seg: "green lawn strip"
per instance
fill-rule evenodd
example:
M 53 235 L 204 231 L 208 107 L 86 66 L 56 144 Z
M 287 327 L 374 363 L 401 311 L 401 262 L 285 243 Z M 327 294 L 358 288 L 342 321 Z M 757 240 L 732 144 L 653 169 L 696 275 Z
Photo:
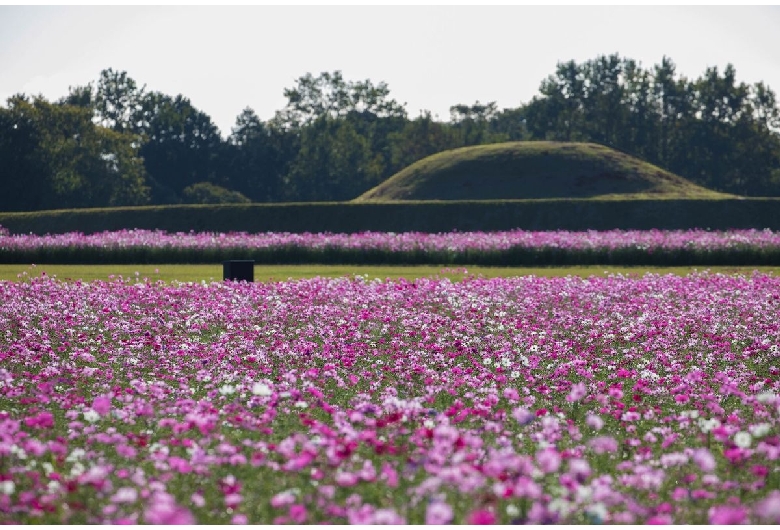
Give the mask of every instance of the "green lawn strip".
M 531 275 L 543 277 L 561 277 L 570 275 L 584 277 L 613 274 L 640 275 L 647 273 L 685 275 L 698 271 L 708 270 L 712 272 L 732 274 L 736 273 L 749 274 L 756 270 L 766 273 L 780 274 L 780 267 L 766 266 L 745 266 L 741 267 L 727 266 L 670 267 L 614 266 L 607 265 L 556 267 L 474 267 L 418 266 L 324 265 L 309 264 L 305 265 L 255 265 L 255 281 L 283 281 L 289 279 L 366 275 L 370 279 L 405 278 L 410 280 L 423 277 L 438 276 L 458 280 L 468 275 L 481 276 L 489 278 Z M 17 281 L 40 276 L 44 273 L 62 280 L 107 280 L 118 277 L 168 281 L 222 281 L 222 264 L 205 265 L 35 265 L 0 264 L 0 280 Z

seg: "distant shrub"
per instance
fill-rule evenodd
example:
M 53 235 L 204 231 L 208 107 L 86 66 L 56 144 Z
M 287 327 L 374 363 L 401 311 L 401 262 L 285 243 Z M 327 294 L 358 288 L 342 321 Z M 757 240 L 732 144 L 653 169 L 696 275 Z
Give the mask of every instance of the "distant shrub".
M 223 187 L 207 182 L 200 182 L 187 187 L 182 191 L 182 195 L 184 202 L 192 204 L 246 204 L 251 202 L 249 198 L 239 192 L 227 189 Z

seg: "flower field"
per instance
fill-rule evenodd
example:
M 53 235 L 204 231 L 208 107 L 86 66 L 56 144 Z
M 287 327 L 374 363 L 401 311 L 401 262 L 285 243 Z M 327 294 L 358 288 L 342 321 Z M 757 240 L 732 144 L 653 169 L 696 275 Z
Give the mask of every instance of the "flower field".
M 668 231 L 625 231 L 621 230 L 580 232 L 562 231 L 451 232 L 439 234 L 367 232 L 352 234 L 310 233 L 169 233 L 160 231 L 130 230 L 92 234 L 72 233 L 41 236 L 29 235 L 12 235 L 0 227 L 0 263 L 212 263 L 230 259 L 254 259 L 259 263 L 446 264 L 494 265 L 580 265 L 595 264 L 642 265 L 780 265 L 780 232 L 757 230 L 708 231 L 702 230 Z
M 65 282 L 44 277 L 21 282 L 0 282 L 0 521 L 20 523 L 534 523 L 780 523 L 780 278 L 769 275 L 727 275 L 703 273 L 681 277 L 648 274 L 642 277 L 538 278 L 370 281 L 363 277 L 261 283 Z

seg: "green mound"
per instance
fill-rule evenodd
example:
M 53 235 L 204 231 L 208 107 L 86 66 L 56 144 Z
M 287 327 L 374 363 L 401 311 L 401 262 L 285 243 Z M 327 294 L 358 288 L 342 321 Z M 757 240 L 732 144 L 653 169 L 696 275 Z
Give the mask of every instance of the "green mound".
M 357 198 L 352 202 L 372 202 L 434 200 L 487 200 L 510 199 L 586 198 L 611 199 L 705 199 L 728 198 L 733 196 L 709 190 L 642 160 L 600 145 L 587 143 L 539 142 L 510 142 L 461 148 L 435 154 L 413 164 Z

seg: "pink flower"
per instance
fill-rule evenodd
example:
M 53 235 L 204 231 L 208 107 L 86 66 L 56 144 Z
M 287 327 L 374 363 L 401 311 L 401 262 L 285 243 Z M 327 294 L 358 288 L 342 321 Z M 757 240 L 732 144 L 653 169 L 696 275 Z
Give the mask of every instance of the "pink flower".
M 147 523 L 155 525 L 192 525 L 196 523 L 195 519 L 190 511 L 183 507 L 179 506 L 172 502 L 154 502 L 146 511 L 144 516 Z
M 536 453 L 536 460 L 541 469 L 544 473 L 552 473 L 557 471 L 561 464 L 561 457 L 555 448 L 546 448 Z
M 438 501 L 436 501 L 429 504 L 426 509 L 426 516 L 425 525 L 440 525 L 447 524 L 453 519 L 453 511 L 450 505 L 446 503 Z
M 591 473 L 591 469 L 589 464 L 586 460 L 578 458 L 573 458 L 568 461 L 569 472 L 581 482 L 585 480 Z
M 521 407 L 518 407 L 513 410 L 512 415 L 515 420 L 522 425 L 525 425 L 531 422 L 534 418 L 534 414 L 529 411 L 525 408 Z
M 671 516 L 667 514 L 659 514 L 661 515 L 656 515 L 649 518 L 644 524 L 651 525 L 669 525 L 674 524 Z
M 587 388 L 583 381 L 573 385 L 569 393 L 566 398 L 566 402 L 576 402 L 582 399 L 587 393 Z
M 709 524 L 718 525 L 722 525 L 743 524 L 747 516 L 747 510 L 741 506 L 731 507 L 733 506 L 714 506 L 709 509 Z
M 618 443 L 613 437 L 607 436 L 602 436 L 591 439 L 589 442 L 590 447 L 598 454 L 602 454 L 608 452 L 612 453 L 617 451 L 618 447 Z
M 696 465 L 700 468 L 702 472 L 709 473 L 716 469 L 716 462 L 713 456 L 707 448 L 699 448 L 694 450 L 692 457 L 692 459 Z
M 230 493 L 224 497 L 224 502 L 227 507 L 231 509 L 235 509 L 239 505 L 243 499 L 243 496 L 239 493 Z
M 519 396 L 518 392 L 515 388 L 507 387 L 503 390 L 503 396 L 508 400 L 514 402 L 519 400 Z
M 295 500 L 295 496 L 292 492 L 285 491 L 275 495 L 271 498 L 270 503 L 273 508 L 278 508 L 292 504 Z
M 780 491 L 774 490 L 767 495 L 767 497 L 760 501 L 755 505 L 754 512 L 759 518 L 772 524 L 780 524 Z
M 379 509 L 374 512 L 372 524 L 383 525 L 401 525 L 405 524 L 405 520 L 393 509 Z
M 472 512 L 467 518 L 467 523 L 474 525 L 490 525 L 495 524 L 496 518 L 493 512 L 486 510 L 482 509 Z
M 593 414 L 589 414 L 586 419 L 586 424 L 590 427 L 597 431 L 601 429 L 604 425 L 604 421 L 602 420 L 600 416 Z
M 243 514 L 236 514 L 231 518 L 231 523 L 235 525 L 246 525 L 248 521 L 247 515 Z
M 386 482 L 389 487 L 393 488 L 397 487 L 398 483 L 398 475 L 394 468 L 390 464 L 390 463 L 386 461 L 382 463 L 381 476 Z
M 115 494 L 111 498 L 111 502 L 118 504 L 121 503 L 132 503 L 136 501 L 138 497 L 138 493 L 134 488 L 128 487 L 122 487 L 117 490 Z
M 338 471 L 335 477 L 335 480 L 338 485 L 342 487 L 349 487 L 353 486 L 358 483 L 359 477 L 355 474 L 350 472 L 342 471 Z
M 187 460 L 181 457 L 172 456 L 168 458 L 168 463 L 171 469 L 180 473 L 190 473 L 193 469 Z

